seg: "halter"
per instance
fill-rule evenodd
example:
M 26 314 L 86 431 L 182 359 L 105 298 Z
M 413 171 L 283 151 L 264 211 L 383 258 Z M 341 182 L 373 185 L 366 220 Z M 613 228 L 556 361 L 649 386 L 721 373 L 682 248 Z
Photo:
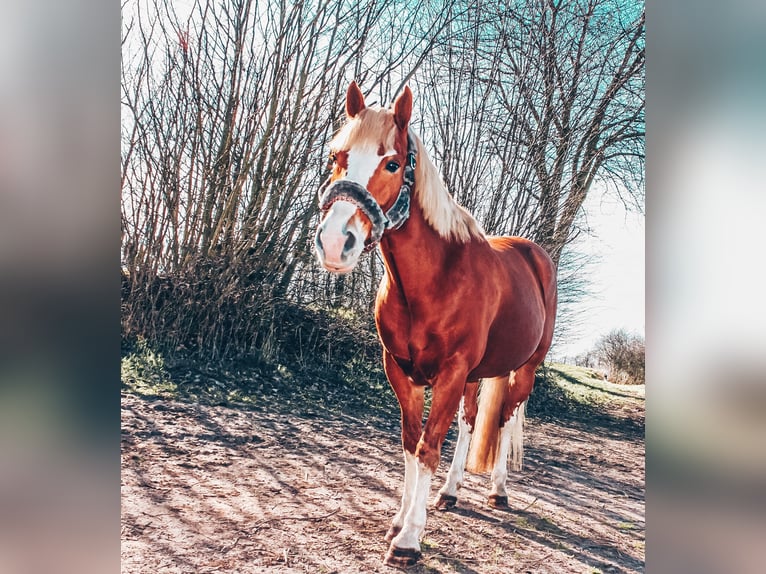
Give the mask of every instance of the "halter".
M 384 213 L 381 207 L 365 187 L 355 182 L 341 179 L 331 183 L 329 177 L 319 190 L 320 199 L 319 208 L 324 215 L 335 201 L 342 200 L 352 203 L 365 214 L 371 223 L 372 227 L 369 240 L 365 244 L 364 253 L 371 251 L 379 242 L 386 230 L 400 228 L 409 217 L 410 211 L 410 197 L 414 186 L 417 148 L 412 136 L 408 134 L 408 145 L 407 156 L 403 174 L 403 184 L 395 201 L 388 211 Z

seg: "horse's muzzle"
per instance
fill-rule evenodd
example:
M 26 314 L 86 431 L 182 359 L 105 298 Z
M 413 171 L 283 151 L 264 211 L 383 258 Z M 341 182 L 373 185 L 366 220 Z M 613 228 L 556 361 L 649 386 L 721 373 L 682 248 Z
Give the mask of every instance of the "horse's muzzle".
M 319 261 L 326 270 L 336 273 L 348 273 L 355 267 L 364 248 L 364 231 L 355 215 L 358 207 L 349 201 L 337 200 L 330 206 L 326 216 L 319 226 L 315 238 L 315 247 Z

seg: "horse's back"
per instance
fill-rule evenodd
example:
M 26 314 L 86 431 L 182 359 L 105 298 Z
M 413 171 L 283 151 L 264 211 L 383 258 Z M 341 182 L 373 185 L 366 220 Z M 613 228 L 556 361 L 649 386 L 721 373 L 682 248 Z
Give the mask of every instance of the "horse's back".
M 498 255 L 512 274 L 520 273 L 521 262 L 524 262 L 537 278 L 546 301 L 546 306 L 552 303 L 555 310 L 556 278 L 556 271 L 554 263 L 546 251 L 537 244 L 525 238 L 512 236 L 496 236 L 487 238 L 491 247 Z

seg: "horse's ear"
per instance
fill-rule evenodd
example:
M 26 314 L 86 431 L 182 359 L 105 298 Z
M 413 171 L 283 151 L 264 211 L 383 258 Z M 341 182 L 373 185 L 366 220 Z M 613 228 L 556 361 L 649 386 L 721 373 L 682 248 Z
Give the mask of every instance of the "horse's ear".
M 404 130 L 407 126 L 410 120 L 412 109 L 412 93 L 408 86 L 405 86 L 404 90 L 400 96 L 396 100 L 394 104 L 394 119 L 396 124 L 400 130 Z
M 365 108 L 364 96 L 355 81 L 352 81 L 348 88 L 346 96 L 346 114 L 349 119 L 354 118 L 359 112 Z

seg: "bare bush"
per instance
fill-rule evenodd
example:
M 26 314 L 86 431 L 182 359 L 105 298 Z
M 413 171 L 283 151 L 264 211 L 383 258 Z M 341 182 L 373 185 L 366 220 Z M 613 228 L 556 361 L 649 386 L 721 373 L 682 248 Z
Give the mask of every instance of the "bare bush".
M 632 384 L 645 384 L 645 342 L 643 338 L 637 335 L 630 334 L 624 330 L 620 329 L 612 331 L 600 339 L 596 345 L 593 352 L 608 371 L 607 376 L 610 381 L 619 383 Z

